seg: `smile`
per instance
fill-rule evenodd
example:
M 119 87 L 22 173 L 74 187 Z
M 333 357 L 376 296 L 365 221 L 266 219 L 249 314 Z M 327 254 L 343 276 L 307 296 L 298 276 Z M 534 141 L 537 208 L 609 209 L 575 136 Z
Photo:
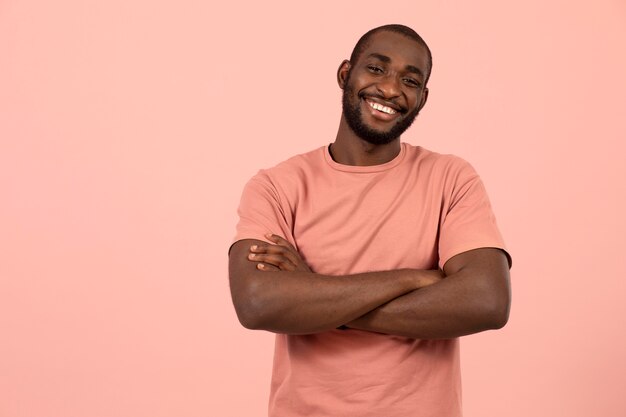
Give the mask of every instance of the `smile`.
M 396 113 L 396 110 L 378 103 L 367 100 L 366 101 L 370 107 L 374 109 L 387 114 L 392 115 Z

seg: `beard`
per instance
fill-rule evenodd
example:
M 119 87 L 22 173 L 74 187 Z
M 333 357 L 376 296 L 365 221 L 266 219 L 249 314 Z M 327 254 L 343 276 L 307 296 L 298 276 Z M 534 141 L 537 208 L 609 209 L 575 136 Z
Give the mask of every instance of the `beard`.
M 343 92 L 342 101 L 343 114 L 348 125 L 358 137 L 374 145 L 383 145 L 391 142 L 400 137 L 400 135 L 410 127 L 419 113 L 419 107 L 417 107 L 409 113 L 403 114 L 399 120 L 387 131 L 380 131 L 372 128 L 365 124 L 363 120 L 360 104 L 361 97 L 357 95 L 350 83 L 348 74 Z M 351 101 L 354 96 L 357 102 L 353 103 Z

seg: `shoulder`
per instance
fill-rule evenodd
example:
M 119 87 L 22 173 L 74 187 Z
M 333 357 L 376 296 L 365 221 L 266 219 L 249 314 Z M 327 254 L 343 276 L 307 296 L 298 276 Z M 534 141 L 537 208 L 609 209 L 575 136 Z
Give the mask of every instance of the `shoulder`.
M 284 194 L 291 195 L 309 178 L 317 172 L 318 173 L 324 163 L 324 157 L 325 147 L 320 147 L 311 151 L 296 155 L 269 168 L 260 169 L 248 182 L 248 187 L 253 186 L 269 189 L 280 194 Z
M 405 143 L 407 156 L 410 162 L 421 170 L 431 173 L 441 179 L 452 180 L 462 177 L 470 177 L 477 176 L 476 171 L 470 163 L 461 157 L 451 154 L 444 154 L 432 151 L 423 147 Z
M 299 173 L 313 169 L 316 169 L 319 164 L 324 161 L 324 153 L 325 147 L 321 147 L 311 151 L 293 156 L 269 168 L 261 169 L 253 178 L 259 177 L 266 178 L 278 178 Z

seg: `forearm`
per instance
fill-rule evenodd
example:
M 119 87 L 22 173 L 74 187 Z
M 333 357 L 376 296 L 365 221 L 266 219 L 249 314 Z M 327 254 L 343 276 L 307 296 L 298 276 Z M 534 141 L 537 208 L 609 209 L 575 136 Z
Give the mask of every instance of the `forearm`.
M 247 277 L 245 285 L 237 290 L 238 295 L 234 302 L 240 320 L 245 327 L 272 331 L 278 333 L 301 334 L 314 333 L 334 329 L 343 324 L 349 322 L 398 297 L 408 293 L 418 287 L 418 282 L 409 270 L 396 270 L 341 276 L 329 276 L 306 272 L 273 271 L 254 273 Z
M 351 328 L 421 339 L 446 339 L 503 327 L 508 319 L 510 303 L 510 289 L 508 279 L 508 266 L 503 257 L 494 256 L 487 260 L 498 266 L 491 268 L 463 268 L 450 274 L 444 279 L 430 286 L 413 291 L 395 299 L 347 324 Z M 499 274 L 494 274 L 492 270 L 500 270 Z
M 472 285 L 466 285 L 462 277 L 450 277 L 430 287 L 417 290 L 397 298 L 347 324 L 351 328 L 422 339 L 444 339 L 456 337 L 502 327 L 506 322 L 509 310 L 496 301 L 487 302 Z

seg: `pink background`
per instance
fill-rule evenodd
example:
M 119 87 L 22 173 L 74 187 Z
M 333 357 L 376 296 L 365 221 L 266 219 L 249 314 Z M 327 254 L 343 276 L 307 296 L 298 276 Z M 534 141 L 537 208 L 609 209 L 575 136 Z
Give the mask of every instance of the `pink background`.
M 333 141 L 340 115 L 340 93 L 335 82 L 335 70 L 361 34 L 376 25 L 399 22 L 415 27 L 431 45 L 435 63 L 429 103 L 403 140 L 442 152 L 455 153 L 472 162 L 483 177 L 514 259 L 512 317 L 506 329 L 467 337 L 462 344 L 466 417 L 525 416 L 626 416 L 625 267 L 624 263 L 626 148 L 626 4 L 623 0 L 502 2 L 498 1 L 364 1 L 303 4 L 296 2 L 223 2 L 217 7 L 206 1 L 34 1 L 0 0 L 0 417 L 263 416 L 266 410 L 273 340 L 269 333 L 247 331 L 238 325 L 230 299 L 226 273 L 227 249 L 234 231 L 238 201 L 244 182 L 259 169 Z

